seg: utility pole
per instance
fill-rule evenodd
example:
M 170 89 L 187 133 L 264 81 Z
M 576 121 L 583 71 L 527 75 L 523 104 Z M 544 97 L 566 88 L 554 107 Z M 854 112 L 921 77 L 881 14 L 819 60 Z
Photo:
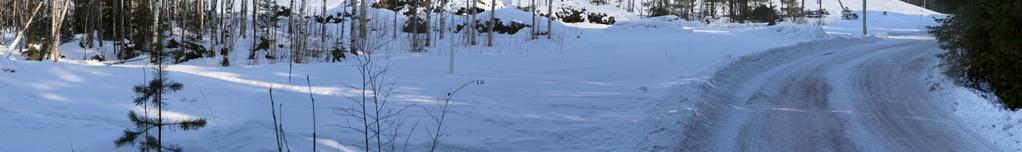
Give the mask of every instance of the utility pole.
M 863 27 L 863 33 L 864 35 L 868 35 L 867 28 L 867 7 L 866 0 L 863 0 Z

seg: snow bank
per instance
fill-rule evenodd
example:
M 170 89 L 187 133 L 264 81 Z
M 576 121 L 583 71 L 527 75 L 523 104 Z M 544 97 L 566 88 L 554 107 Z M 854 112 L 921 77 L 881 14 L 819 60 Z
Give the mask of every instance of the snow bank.
M 981 92 L 977 90 L 958 85 L 945 75 L 941 73 L 943 69 L 939 67 L 933 67 L 930 74 L 927 78 L 931 85 L 931 90 L 944 100 L 940 101 L 943 110 L 954 115 L 961 124 L 968 127 L 976 133 L 982 136 L 995 145 L 1001 146 L 1002 149 L 1009 149 L 1012 151 L 1022 151 L 1022 118 L 1022 112 L 1005 109 L 994 94 L 990 93 Z
M 793 39 L 808 40 L 822 40 L 827 39 L 831 37 L 821 26 L 810 26 L 786 23 L 764 28 L 767 30 L 760 30 L 766 32 L 775 32 L 779 33 L 787 38 Z
M 631 21 L 619 22 L 612 26 L 608 26 L 605 30 L 609 31 L 618 32 L 627 32 L 642 31 L 646 32 L 651 31 L 656 31 L 660 33 L 688 34 L 693 33 L 693 30 L 685 26 L 690 25 L 691 21 L 685 21 L 673 16 L 664 16 L 662 17 L 658 17 L 650 18 L 642 20 L 635 20 Z M 600 26 L 606 26 L 605 24 Z

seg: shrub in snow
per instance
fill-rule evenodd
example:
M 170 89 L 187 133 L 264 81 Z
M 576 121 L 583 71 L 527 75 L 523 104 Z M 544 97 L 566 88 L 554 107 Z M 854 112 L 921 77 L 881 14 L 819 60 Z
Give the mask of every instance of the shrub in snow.
M 554 20 L 558 19 L 565 23 L 579 23 L 588 21 L 589 23 L 610 25 L 614 24 L 616 21 L 614 17 L 609 15 L 605 13 L 591 12 L 587 13 L 587 9 L 579 9 L 573 8 L 567 7 L 569 8 L 563 8 L 559 11 L 554 14 L 556 17 Z
M 773 7 L 769 7 L 765 5 L 760 5 L 753 9 L 752 13 L 749 17 L 749 20 L 753 22 L 763 23 L 764 22 L 768 23 L 768 25 L 776 25 L 778 21 L 781 21 L 781 18 L 779 14 Z
M 612 16 L 610 16 L 605 13 L 589 13 L 589 14 L 587 17 L 590 23 L 600 24 L 611 25 L 615 23 L 616 22 L 614 17 Z
M 555 16 L 565 23 L 578 23 L 583 22 L 585 21 L 583 17 L 582 16 L 585 11 L 585 9 L 577 10 L 579 9 L 569 8 L 561 8 L 561 11 L 555 13 Z
M 98 55 L 94 55 L 89 59 L 97 61 L 102 62 L 106 61 L 105 57 L 101 55 L 97 54 Z
M 408 33 L 423 33 L 427 32 L 427 25 L 426 21 L 417 17 L 410 17 L 403 26 L 402 31 Z
M 167 47 L 169 51 L 169 54 L 173 60 L 174 64 L 186 62 L 191 60 L 206 57 L 214 57 L 215 53 L 211 52 L 201 45 L 197 44 L 193 41 L 187 41 L 179 42 L 175 40 L 171 40 Z
M 482 12 L 486 11 L 485 10 L 481 8 L 476 7 L 470 8 L 466 8 L 462 7 L 464 8 L 459 8 L 455 13 L 455 15 L 471 15 L 476 14 Z
M 522 29 L 531 26 L 520 22 L 513 21 L 508 25 L 502 22 L 500 18 L 495 18 L 495 23 L 493 29 L 496 33 L 514 35 Z M 482 33 L 489 32 L 490 21 L 481 22 L 477 21 L 475 26 L 476 30 Z M 464 29 L 468 26 L 464 24 L 460 24 L 455 27 L 455 32 L 459 32 Z

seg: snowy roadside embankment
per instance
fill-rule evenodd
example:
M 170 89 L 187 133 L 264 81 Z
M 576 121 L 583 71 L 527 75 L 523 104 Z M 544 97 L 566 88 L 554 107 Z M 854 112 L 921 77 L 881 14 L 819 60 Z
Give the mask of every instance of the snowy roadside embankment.
M 994 144 L 1013 151 L 1022 151 L 1022 118 L 1022 112 L 1005 109 L 998 100 L 996 96 L 990 93 L 985 93 L 974 89 L 959 85 L 941 72 L 943 69 L 939 67 L 933 67 L 930 74 L 927 78 L 931 84 L 930 89 L 939 96 L 946 100 L 941 101 L 944 110 L 948 110 L 966 126 L 987 139 Z

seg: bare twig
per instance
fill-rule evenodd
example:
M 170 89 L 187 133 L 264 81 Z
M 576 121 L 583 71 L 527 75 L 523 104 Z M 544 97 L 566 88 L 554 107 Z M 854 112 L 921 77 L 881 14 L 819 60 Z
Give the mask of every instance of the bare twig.
M 313 125 L 312 144 L 312 151 L 315 152 L 316 150 L 317 143 L 316 142 L 317 137 L 316 126 L 316 120 L 315 103 L 315 99 L 312 93 L 311 82 L 311 80 L 307 74 L 306 81 L 307 79 L 307 84 L 312 107 L 312 121 Z
M 432 137 L 432 142 L 430 145 L 430 152 L 435 152 L 438 145 L 440 141 L 441 133 L 441 129 L 443 125 L 444 121 L 452 106 L 451 100 L 452 100 L 456 93 L 470 85 L 474 84 L 479 85 L 485 84 L 483 80 L 474 80 L 466 83 L 457 88 L 451 92 L 447 93 L 442 99 L 441 97 L 442 102 L 438 101 L 438 105 L 440 109 L 439 114 L 435 114 L 427 110 L 427 114 L 429 114 L 436 124 L 436 128 L 429 133 Z
M 282 146 L 280 128 L 279 130 L 278 125 L 277 114 L 275 106 L 276 105 L 273 98 L 272 85 L 269 89 L 270 100 L 271 104 L 271 112 L 273 119 L 273 123 L 276 141 L 278 152 L 283 152 L 283 148 Z

